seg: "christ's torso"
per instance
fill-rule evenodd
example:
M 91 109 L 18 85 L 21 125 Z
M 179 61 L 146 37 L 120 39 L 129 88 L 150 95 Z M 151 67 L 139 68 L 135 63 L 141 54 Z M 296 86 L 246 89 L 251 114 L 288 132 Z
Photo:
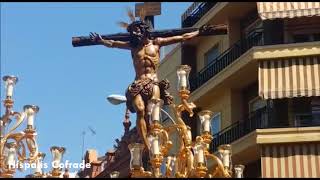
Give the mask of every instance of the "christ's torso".
M 160 54 L 158 45 L 154 45 L 152 41 L 148 42 L 150 43 L 144 45 L 140 45 L 136 48 L 131 49 L 131 53 L 136 74 L 136 80 L 149 78 L 153 79 L 157 81 L 157 75 L 156 73 L 158 68 L 159 62 L 159 54 Z

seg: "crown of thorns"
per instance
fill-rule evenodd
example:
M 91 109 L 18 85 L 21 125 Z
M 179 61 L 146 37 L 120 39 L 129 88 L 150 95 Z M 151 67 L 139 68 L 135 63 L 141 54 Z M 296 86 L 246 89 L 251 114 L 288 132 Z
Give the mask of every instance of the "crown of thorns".
M 129 32 L 131 31 L 133 27 L 137 26 L 143 28 L 144 28 L 149 31 L 150 31 L 152 26 L 151 25 L 149 22 L 146 22 L 144 21 L 146 14 L 145 8 L 141 8 L 140 15 L 139 13 L 139 18 L 137 21 L 134 15 L 132 10 L 129 8 L 127 8 L 127 14 L 130 19 L 131 23 L 130 24 L 122 21 L 118 22 L 118 25 L 123 28 L 127 30 Z

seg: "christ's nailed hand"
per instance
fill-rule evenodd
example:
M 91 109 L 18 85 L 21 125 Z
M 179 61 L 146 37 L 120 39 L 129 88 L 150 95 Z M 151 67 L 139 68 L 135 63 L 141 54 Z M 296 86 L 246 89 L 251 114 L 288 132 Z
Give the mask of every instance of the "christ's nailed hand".
M 91 32 L 90 35 L 90 39 L 95 42 L 101 42 L 103 39 L 100 34 Z

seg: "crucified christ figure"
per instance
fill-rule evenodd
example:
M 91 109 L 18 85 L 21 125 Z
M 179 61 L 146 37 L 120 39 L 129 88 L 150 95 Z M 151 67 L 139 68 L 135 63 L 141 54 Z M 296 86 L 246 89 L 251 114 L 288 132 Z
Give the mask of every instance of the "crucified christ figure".
M 133 83 L 129 85 L 128 89 L 126 91 L 127 104 L 127 109 L 137 114 L 136 125 L 139 135 L 146 146 L 147 150 L 149 150 L 150 146 L 147 139 L 147 132 L 149 125 L 146 117 L 147 113 L 148 101 L 151 99 L 163 99 L 165 104 L 170 104 L 172 98 L 166 90 L 170 87 L 166 80 L 159 81 L 157 75 L 160 59 L 160 48 L 163 46 L 185 41 L 198 36 L 200 31 L 205 28 L 188 33 L 176 36 L 151 38 L 150 34 L 151 30 L 150 25 L 142 20 L 134 20 L 131 24 L 127 24 L 126 28 L 130 35 L 130 41 L 120 41 L 103 39 L 98 33 L 91 33 L 90 36 L 91 40 L 107 47 L 125 49 L 131 51 L 131 54 L 135 71 L 135 79 Z

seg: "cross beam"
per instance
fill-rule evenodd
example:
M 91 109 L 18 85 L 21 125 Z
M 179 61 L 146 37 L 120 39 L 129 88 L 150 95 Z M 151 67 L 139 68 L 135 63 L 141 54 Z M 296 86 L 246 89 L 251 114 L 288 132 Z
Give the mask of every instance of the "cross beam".
M 166 30 L 152 31 L 150 36 L 154 38 L 159 37 L 167 37 L 181 35 L 185 33 L 193 32 L 197 30 L 199 30 L 199 28 L 180 28 L 176 29 L 170 29 Z M 204 31 L 200 33 L 200 36 L 219 35 L 223 35 L 227 34 L 227 26 L 225 25 L 211 25 L 213 26 L 208 26 L 208 28 Z M 96 45 L 101 45 L 91 40 L 89 36 L 79 36 L 77 37 L 72 37 L 72 43 L 73 47 L 87 46 Z M 116 33 L 118 34 L 101 35 L 103 39 L 115 40 L 122 41 L 130 41 L 130 34 L 128 33 Z

